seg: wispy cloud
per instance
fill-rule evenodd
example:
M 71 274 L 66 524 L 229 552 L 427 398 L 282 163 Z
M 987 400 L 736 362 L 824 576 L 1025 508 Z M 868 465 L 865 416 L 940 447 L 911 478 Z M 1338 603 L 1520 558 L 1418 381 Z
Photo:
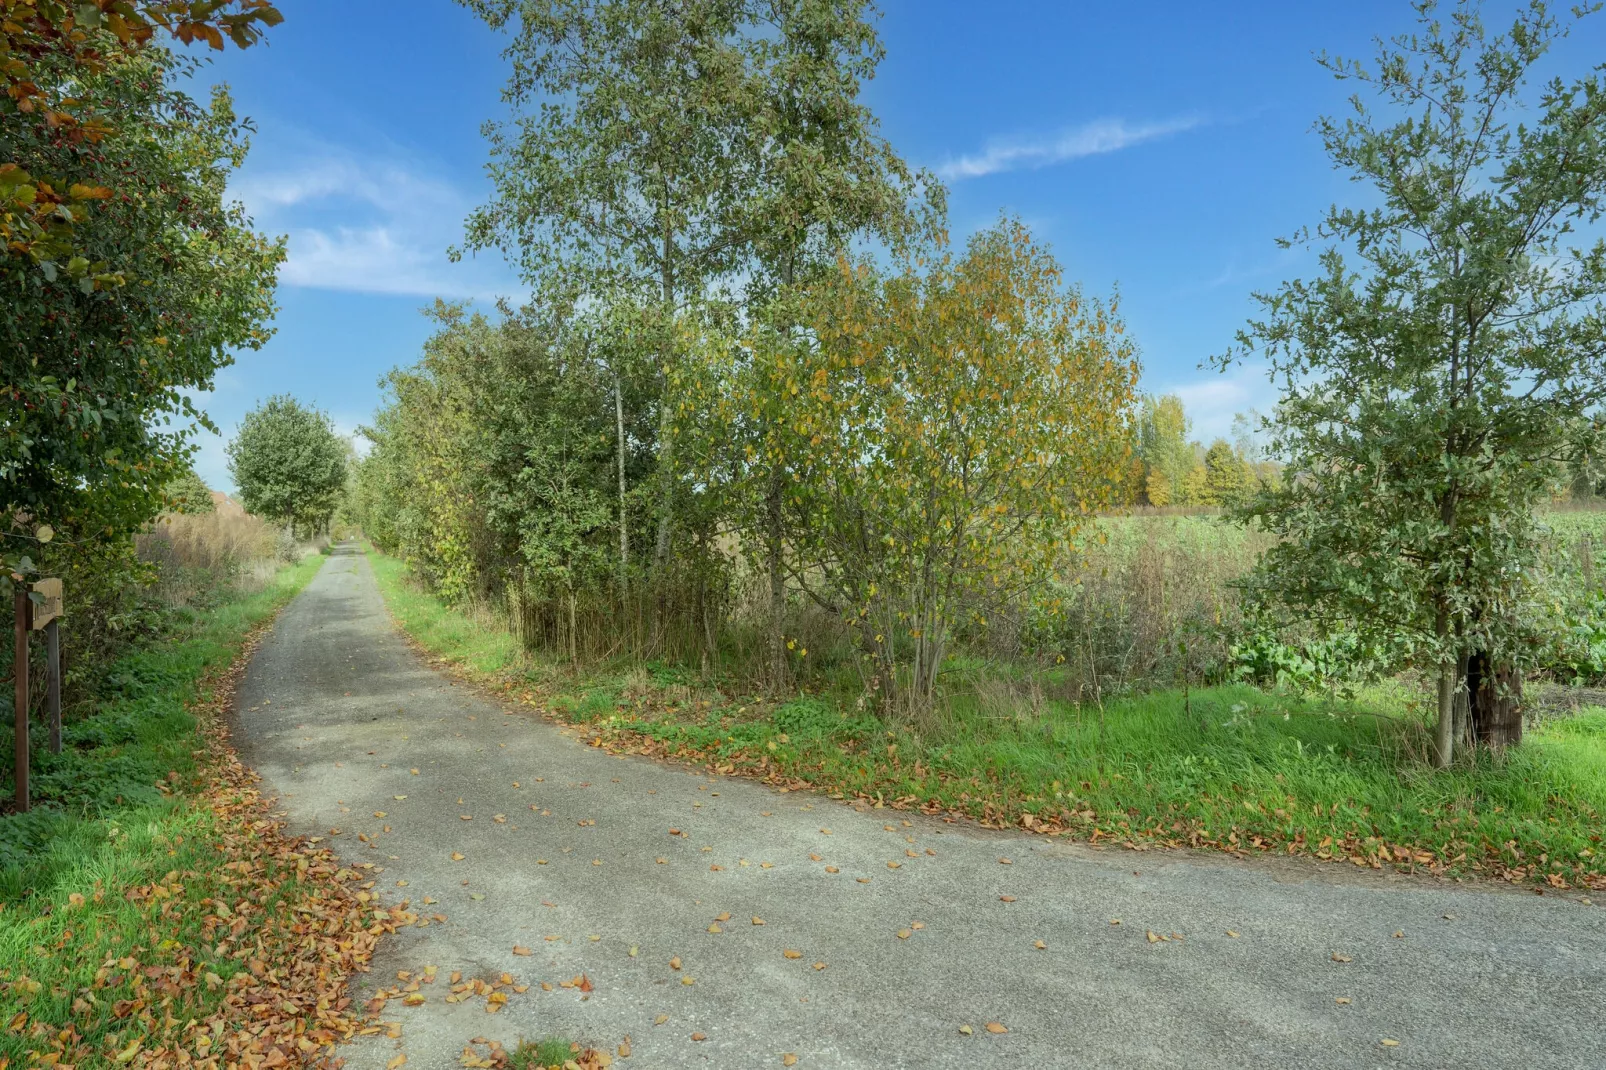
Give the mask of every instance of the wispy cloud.
M 962 156 L 937 167 L 938 175 L 946 180 L 954 181 L 1022 169 L 1035 169 L 1085 157 L 1110 153 L 1196 128 L 1206 121 L 1199 116 L 1183 116 L 1160 121 L 1133 123 L 1123 119 L 1102 119 L 1064 130 L 1055 135 L 995 140 L 978 153 Z
M 1207 444 L 1215 439 L 1230 436 L 1233 416 L 1255 410 L 1265 415 L 1274 409 L 1278 398 L 1277 387 L 1268 379 L 1266 366 L 1258 361 L 1230 366 L 1225 372 L 1213 373 L 1201 369 L 1199 377 L 1190 380 L 1160 384 L 1151 388 L 1156 394 L 1175 394 L 1181 399 L 1192 424 L 1191 437 Z
M 288 235 L 288 257 L 279 279 L 286 285 L 345 291 L 485 299 L 522 290 L 503 264 L 490 261 L 449 262 L 445 249 L 461 237 L 459 227 L 474 201 L 466 191 L 434 175 L 424 163 L 312 144 L 274 154 L 271 167 L 247 170 L 230 190 L 253 215 L 260 230 Z

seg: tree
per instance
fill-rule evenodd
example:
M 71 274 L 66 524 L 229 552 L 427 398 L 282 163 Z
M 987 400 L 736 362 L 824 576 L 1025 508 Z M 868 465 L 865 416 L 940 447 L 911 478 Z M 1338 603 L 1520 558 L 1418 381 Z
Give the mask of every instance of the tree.
M 204 107 L 178 89 L 194 65 L 157 43 L 158 36 L 247 46 L 280 15 L 264 0 L 126 0 L 68 4 L 59 0 L 0 0 L 0 240 L 0 378 L 8 405 L 0 430 L 0 506 L 10 527 L 44 525 L 69 535 L 56 546 L 125 538 L 163 508 L 166 483 L 187 463 L 191 422 L 209 426 L 189 401 L 240 348 L 255 348 L 267 337 L 274 275 L 283 248 L 254 234 L 240 208 L 224 199 L 227 175 L 243 161 L 246 129 L 221 90 Z M 0 588 L 27 570 L 12 542 L 3 553 Z M 50 567 L 71 570 L 60 550 Z
M 246 415 L 237 433 L 227 447 L 230 468 L 246 510 L 275 522 L 287 524 L 302 534 L 326 530 L 345 489 L 347 446 L 335 432 L 328 416 L 317 409 L 305 407 L 289 395 L 275 395 Z
M 215 512 L 215 505 L 209 489 L 192 468 L 186 466 L 166 487 L 168 508 L 176 512 L 193 515 L 208 514 Z
M 1175 395 L 1149 396 L 1141 398 L 1137 416 L 1136 452 L 1145 469 L 1144 488 L 1147 504 L 1158 506 L 1180 503 L 1183 499 L 1183 481 L 1195 462 L 1193 445 L 1188 438 L 1190 423 L 1180 398 Z
M 1253 476 L 1243 458 L 1224 439 L 1217 439 L 1207 450 L 1203 461 L 1204 477 L 1204 498 L 1201 504 L 1218 505 L 1234 505 L 1239 503 L 1251 487 Z
M 642 324 L 658 341 L 659 375 L 666 376 L 674 359 L 673 325 L 681 311 L 742 260 L 751 236 L 743 230 L 743 194 L 755 175 L 747 123 L 752 113 L 752 88 L 738 35 L 747 12 L 740 0 L 594 0 L 461 0 L 499 31 L 517 19 L 517 30 L 506 52 L 514 68 L 503 97 L 516 109 L 537 101 L 539 109 L 509 125 L 487 124 L 495 198 L 469 217 L 466 241 L 470 249 L 501 248 L 536 286 L 553 271 L 582 277 L 598 295 L 618 287 L 630 295 L 654 295 L 658 322 Z M 673 499 L 673 437 L 666 433 L 670 409 L 661 405 L 654 564 L 660 575 L 668 565 Z
M 1454 3 L 1442 18 L 1432 0 L 1420 0 L 1418 32 L 1378 43 L 1375 64 L 1322 56 L 1324 67 L 1375 95 L 1382 110 L 1357 95 L 1348 120 L 1322 119 L 1317 126 L 1334 164 L 1370 188 L 1366 208 L 1332 208 L 1321 225 L 1293 240 L 1322 245 L 1320 275 L 1257 297 L 1264 313 L 1240 334 L 1241 349 L 1267 359 L 1284 392 L 1274 423 L 1273 450 L 1298 476 L 1262 493 L 1243 512 L 1280 536 L 1254 577 L 1262 593 L 1335 626 L 1352 627 L 1429 670 L 1437 690 L 1436 762 L 1446 767 L 1454 755 L 1458 709 L 1470 709 L 1470 734 L 1496 745 L 1520 740 L 1519 672 L 1530 657 L 1537 504 L 1548 492 L 1557 459 L 1575 454 L 1591 415 L 1606 398 L 1606 244 L 1575 233 L 1600 219 L 1606 187 L 1606 92 L 1597 73 L 1570 82 L 1554 79 L 1530 102 L 1522 94 L 1533 65 L 1565 31 L 1538 1 L 1521 11 L 1505 34 L 1488 32 L 1474 3 Z
M 795 460 L 788 495 L 802 541 L 794 578 L 816 601 L 848 622 L 874 670 L 871 685 L 888 709 L 914 711 L 929 705 L 944 658 L 961 629 L 986 630 L 992 614 L 1009 614 L 1043 598 L 1048 579 L 1071 562 L 1078 525 L 1094 511 L 1114 503 L 1125 478 L 1137 362 L 1115 310 L 1064 286 L 1057 263 L 1018 223 L 1006 222 L 973 237 L 960 259 L 940 249 L 923 272 L 912 264 L 885 278 L 869 262 L 847 263 L 817 287 L 806 340 L 760 336 L 788 366 L 783 382 L 806 454 Z

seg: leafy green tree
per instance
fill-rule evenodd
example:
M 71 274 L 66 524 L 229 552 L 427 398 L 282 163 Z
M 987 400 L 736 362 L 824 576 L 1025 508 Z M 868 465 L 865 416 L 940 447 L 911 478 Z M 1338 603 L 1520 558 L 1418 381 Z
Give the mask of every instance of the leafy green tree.
M 1533 99 L 1523 95 L 1530 71 L 1565 29 L 1538 1 L 1522 10 L 1504 34 L 1486 29 L 1477 4 L 1420 1 L 1418 32 L 1380 42 L 1373 64 L 1323 56 L 1324 66 L 1377 98 L 1356 97 L 1348 120 L 1322 119 L 1318 128 L 1335 165 L 1369 187 L 1365 207 L 1331 209 L 1319 227 L 1294 241 L 1322 244 L 1321 274 L 1258 297 L 1264 313 L 1239 336 L 1242 349 L 1269 361 L 1283 392 L 1274 426 L 1273 450 L 1298 476 L 1261 494 L 1244 512 L 1281 537 L 1255 576 L 1261 591 L 1333 627 L 1350 627 L 1425 667 L 1437 681 L 1436 761 L 1448 766 L 1454 753 L 1458 715 L 1470 703 L 1470 733 L 1497 745 L 1519 741 L 1518 673 L 1530 657 L 1537 504 L 1548 494 L 1556 459 L 1567 455 L 1606 395 L 1606 243 L 1583 236 L 1606 206 L 1606 89 L 1598 72 L 1571 81 L 1551 80 Z
M 270 5 L 250 0 L 193 4 L 154 0 L 72 5 L 54 0 L 5 0 L 0 25 L 0 213 L 0 375 L 8 402 L 0 430 L 0 505 L 7 528 L 42 525 L 64 534 L 48 567 L 71 574 L 68 546 L 127 537 L 163 508 L 165 486 L 187 462 L 192 424 L 210 425 L 189 401 L 239 349 L 257 347 L 268 336 L 273 280 L 283 249 L 254 233 L 239 207 L 226 200 L 226 177 L 244 160 L 246 128 L 221 90 L 204 106 L 180 89 L 194 64 L 157 43 L 158 36 L 222 45 L 225 34 L 245 46 L 279 17 Z M 27 569 L 14 540 L 7 539 L 0 588 Z
M 1253 475 L 1242 457 L 1224 439 L 1217 439 L 1207 450 L 1203 459 L 1204 479 L 1204 497 L 1201 504 L 1216 505 L 1233 505 L 1241 502 L 1252 486 Z
M 291 525 L 297 532 L 307 534 L 326 530 L 344 492 L 348 447 L 335 432 L 328 416 L 315 408 L 305 407 L 290 395 L 275 395 L 245 416 L 234 439 L 227 446 L 230 469 L 240 493 L 242 505 L 250 512 L 272 521 Z
M 166 487 L 166 496 L 169 509 L 181 513 L 195 515 L 214 513 L 215 505 L 210 490 L 192 468 L 186 466 Z

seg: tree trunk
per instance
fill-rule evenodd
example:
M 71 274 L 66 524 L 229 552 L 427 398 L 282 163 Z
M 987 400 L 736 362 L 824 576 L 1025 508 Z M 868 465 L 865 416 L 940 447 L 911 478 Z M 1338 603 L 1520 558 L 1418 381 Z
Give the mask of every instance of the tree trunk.
M 1476 651 L 1469 657 L 1466 677 L 1472 734 L 1478 741 L 1487 745 L 1500 747 L 1520 744 L 1522 735 L 1521 675 L 1508 665 L 1498 663 L 1485 651 Z
M 784 690 L 787 680 L 787 668 L 784 631 L 785 587 L 783 564 L 782 512 L 784 488 L 778 468 L 772 471 L 766 501 L 766 545 L 769 586 L 769 636 L 770 685 L 777 695 Z
M 620 376 L 615 371 L 614 384 L 617 442 L 619 551 L 619 582 L 622 595 L 628 581 L 628 568 L 629 548 L 624 418 L 622 400 L 622 386 Z

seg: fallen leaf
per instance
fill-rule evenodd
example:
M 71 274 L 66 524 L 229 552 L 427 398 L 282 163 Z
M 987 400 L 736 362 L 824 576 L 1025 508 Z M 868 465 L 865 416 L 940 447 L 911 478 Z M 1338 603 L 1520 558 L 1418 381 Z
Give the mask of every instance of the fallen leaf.
M 531 956 L 533 953 L 532 949 L 523 946 L 515 945 L 512 949 L 512 953 L 517 956 Z
M 888 861 L 886 864 L 887 868 L 895 870 L 901 867 L 901 863 L 896 861 Z
M 1010 895 L 1001 895 L 999 898 L 1001 902 L 1010 903 L 1017 901 L 1015 896 Z
M 1331 961 L 1338 963 L 1348 963 L 1353 961 L 1353 957 L 1335 952 L 1331 954 Z
M 399 1053 L 386 1062 L 386 1070 L 396 1070 L 407 1062 L 407 1057 L 404 1053 Z
M 1043 940 L 1039 939 L 1032 945 L 1039 950 L 1046 950 L 1046 944 Z
M 1012 860 L 1006 857 L 1001 857 L 997 860 L 999 864 L 1009 865 L 1013 864 Z
M 789 948 L 783 950 L 783 957 L 790 960 L 800 959 L 802 956 L 802 952 L 798 950 Z
M 669 1016 L 665 1014 L 659 1014 L 655 1020 L 654 1025 L 661 1025 L 665 1023 L 669 1020 Z
M 1400 939 L 1404 938 L 1403 930 L 1396 930 L 1393 934 L 1393 938 Z
M 793 1053 L 784 1053 L 782 1057 L 782 1065 L 786 1067 L 791 1067 L 796 1065 L 798 1061 L 798 1057 Z
M 706 1040 L 706 1035 L 700 1032 L 693 1032 L 690 1037 L 691 1040 L 700 1042 Z
M 1351 1004 L 1352 1001 L 1350 997 L 1335 997 L 1335 1003 L 1341 1005 L 1346 1005 Z
M 450 857 L 454 861 L 462 861 L 466 857 L 462 853 L 453 851 Z
M 1237 939 L 1240 935 L 1238 931 L 1232 930 L 1226 930 L 1226 935 L 1230 938 Z
M 906 928 L 898 930 L 897 937 L 902 940 L 908 940 L 912 934 L 912 930 Z
M 729 921 L 731 916 L 729 912 L 727 911 L 718 915 L 714 920 L 718 922 L 724 922 Z
M 825 872 L 832 874 L 840 873 L 840 868 L 833 865 L 829 865 L 825 867 Z
M 410 768 L 410 775 L 419 775 L 420 773 L 419 768 Z
M 681 979 L 681 984 L 685 986 L 691 986 L 695 984 L 695 978 L 688 976 L 683 976 Z
M 959 1028 L 959 1032 L 963 1035 L 970 1036 L 968 1035 L 973 1035 L 973 1030 L 971 1026 L 967 1024 L 962 1024 Z
M 761 926 L 766 924 L 763 918 L 754 915 L 751 920 L 753 926 Z
M 669 965 L 672 970 L 680 970 L 682 965 L 681 960 L 677 955 L 669 960 Z
M 717 922 L 709 925 L 707 930 L 709 933 L 718 934 L 723 932 L 721 927 Z
M 1007 1027 L 998 1022 L 989 1022 L 984 1026 L 988 1032 L 994 1034 L 1003 1034 L 1008 1032 Z
M 1152 930 L 1146 930 L 1146 936 L 1149 943 L 1156 943 L 1161 941 L 1162 937 L 1160 936 Z
M 1382 1045 L 1388 1047 L 1394 1047 L 1399 1045 L 1399 1041 L 1391 1038 L 1384 1038 L 1380 1041 Z
M 632 1053 L 632 1048 L 628 1034 L 617 1047 L 617 1053 L 620 1058 L 629 1058 Z
M 813 964 L 813 968 L 818 971 L 823 970 L 827 968 L 827 964 L 822 961 L 818 961 Z

